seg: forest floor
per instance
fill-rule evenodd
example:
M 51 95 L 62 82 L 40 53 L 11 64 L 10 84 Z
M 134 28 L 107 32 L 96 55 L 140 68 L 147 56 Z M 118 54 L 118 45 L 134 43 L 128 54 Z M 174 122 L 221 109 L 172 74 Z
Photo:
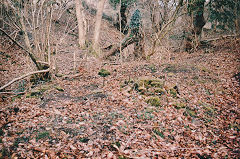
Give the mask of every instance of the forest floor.
M 150 61 L 134 61 L 119 63 L 100 62 L 94 58 L 81 60 L 77 75 L 72 74 L 56 77 L 53 81 L 37 83 L 29 87 L 24 95 L 11 95 L 1 94 L 0 109 L 0 158 L 136 158 L 240 158 L 240 149 L 240 121 L 239 117 L 240 95 L 240 43 L 239 39 L 232 43 L 230 38 L 214 43 L 210 49 L 200 50 L 194 53 L 175 53 L 167 52 L 161 55 L 161 59 L 153 57 Z M 5 52 L 1 52 L 1 85 L 15 77 L 11 72 L 21 73 L 21 66 L 27 64 L 19 57 L 24 57 L 19 49 L 11 49 Z M 72 53 L 58 53 L 57 57 L 61 63 L 59 70 L 60 74 L 66 74 L 70 63 L 67 59 L 72 59 Z M 102 77 L 97 74 L 103 68 L 109 71 L 110 75 L 106 77 Z M 24 91 L 24 80 L 17 83 L 18 92 Z

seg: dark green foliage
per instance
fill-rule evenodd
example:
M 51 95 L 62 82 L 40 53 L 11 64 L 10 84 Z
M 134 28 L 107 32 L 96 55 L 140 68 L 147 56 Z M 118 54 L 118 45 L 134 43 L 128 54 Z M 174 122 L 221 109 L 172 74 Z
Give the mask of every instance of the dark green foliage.
M 86 138 L 80 138 L 79 141 L 83 143 L 87 143 L 90 139 Z
M 204 5 L 204 4 L 206 0 L 191 0 L 189 2 L 188 9 L 188 13 L 190 16 L 192 12 L 193 13 L 196 14 L 194 15 L 201 14 L 203 13 Z
M 2 154 L 1 158 L 7 157 L 5 158 L 10 157 L 10 152 L 4 147 L 0 150 L 0 154 Z
M 19 108 L 17 107 L 16 107 L 12 109 L 15 111 L 13 112 L 18 113 L 19 112 Z
M 99 75 L 102 77 L 106 77 L 110 75 L 110 72 L 104 69 L 102 69 L 98 72 L 98 76 Z
M 157 107 L 161 106 L 161 101 L 159 97 L 151 97 L 147 99 L 146 102 L 147 103 L 151 105 L 152 106 L 156 106 Z
M 141 15 L 139 10 L 137 9 L 132 16 L 130 22 L 130 26 L 129 26 L 132 31 L 132 34 L 137 34 L 139 31 L 139 29 L 141 25 Z
M 50 135 L 48 131 L 44 131 L 46 132 L 42 132 L 37 135 L 36 140 L 39 141 L 37 140 L 42 139 L 48 137 L 50 136 L 48 135 Z
M 20 138 L 16 138 L 14 142 L 13 146 L 17 148 L 20 142 L 21 143 L 25 143 L 29 141 L 29 137 L 18 137 Z
M 204 6 L 205 0 L 190 0 L 188 6 L 187 5 L 188 9 L 188 13 L 190 17 L 191 16 L 193 19 L 193 23 L 194 29 L 192 30 L 192 34 L 200 35 L 202 31 L 202 27 L 204 26 L 206 22 L 203 15 L 204 13 Z
M 0 136 L 3 136 L 4 134 L 4 132 L 2 128 L 0 130 Z
M 164 139 L 165 139 L 165 137 L 163 133 L 163 132 L 160 131 L 156 129 L 154 129 L 153 132 L 157 135 Z
M 137 1 L 135 0 L 121 0 L 121 5 L 125 5 L 126 6 L 130 5 L 135 2 Z M 109 0 L 110 3 L 115 9 L 116 7 L 120 2 L 120 0 Z
M 209 3 L 209 9 L 210 17 L 209 17 L 211 22 L 218 22 L 217 26 L 214 26 L 217 28 L 221 30 L 233 30 L 235 27 L 235 21 L 240 15 L 240 1 L 236 0 L 211 0 Z
M 118 157 L 118 159 L 129 159 L 126 157 L 121 155 L 121 156 Z

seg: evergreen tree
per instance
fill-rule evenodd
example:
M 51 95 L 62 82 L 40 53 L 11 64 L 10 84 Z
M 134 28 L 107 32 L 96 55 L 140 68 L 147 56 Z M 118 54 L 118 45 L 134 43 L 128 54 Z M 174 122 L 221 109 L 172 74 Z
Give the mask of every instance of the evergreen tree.
M 215 27 L 222 30 L 234 31 L 234 30 L 239 33 L 240 14 L 240 1 L 238 0 L 210 0 L 209 4 L 210 20 L 214 25 L 215 23 Z
M 130 27 L 132 35 L 133 34 L 138 34 L 139 33 L 139 29 L 141 26 L 141 18 L 140 11 L 137 9 L 134 13 L 131 18 L 130 24 L 129 28 Z

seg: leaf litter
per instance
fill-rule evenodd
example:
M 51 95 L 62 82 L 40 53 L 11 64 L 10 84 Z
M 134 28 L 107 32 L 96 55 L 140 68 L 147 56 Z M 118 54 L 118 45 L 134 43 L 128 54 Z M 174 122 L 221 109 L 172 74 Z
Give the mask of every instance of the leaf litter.
M 52 83 L 51 89 L 41 92 L 38 97 L 28 97 L 24 95 L 17 98 L 1 101 L 0 114 L 1 118 L 0 127 L 0 158 L 7 158 L 174 158 L 239 158 L 239 131 L 240 127 L 239 108 L 240 93 L 238 79 L 234 77 L 239 71 L 239 52 L 230 52 L 223 49 L 212 53 L 204 53 L 200 50 L 194 54 L 182 53 L 171 53 L 172 60 L 161 60 L 161 63 L 157 60 L 134 62 L 127 62 L 117 65 L 108 64 L 102 65 L 94 65 L 94 58 L 87 69 L 81 66 L 81 76 L 58 77 Z M 101 70 L 107 71 L 108 76 L 104 77 L 98 75 Z M 224 40 L 214 45 L 224 46 Z M 146 79 L 140 84 L 138 79 Z M 160 86 L 158 80 L 162 82 Z

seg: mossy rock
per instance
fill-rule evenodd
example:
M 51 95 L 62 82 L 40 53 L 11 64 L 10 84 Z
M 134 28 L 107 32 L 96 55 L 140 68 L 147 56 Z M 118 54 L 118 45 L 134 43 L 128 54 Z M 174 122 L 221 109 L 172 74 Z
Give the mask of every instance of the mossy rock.
M 163 81 L 159 79 L 148 78 L 144 77 L 146 78 L 140 78 L 137 82 L 137 83 L 139 86 L 139 87 L 143 86 L 147 88 L 154 87 L 163 88 L 164 82 Z
M 186 107 L 186 104 L 181 102 L 179 103 L 177 103 L 173 105 L 176 109 L 181 109 Z
M 186 109 L 187 114 L 191 116 L 192 117 L 197 117 L 197 113 L 195 111 L 188 109 Z
M 37 142 L 39 139 L 43 139 L 44 138 L 49 137 L 50 133 L 47 131 L 39 133 L 38 134 L 36 137 Z
M 58 73 L 54 75 L 57 77 L 63 77 L 65 75 Z
M 98 73 L 98 75 L 100 75 L 102 77 L 106 77 L 110 75 L 110 72 L 109 71 L 105 69 L 101 69 Z
M 148 97 L 150 98 L 146 99 L 146 103 L 150 104 L 152 106 L 156 106 L 157 107 L 161 106 L 161 99 L 158 97 Z
M 52 85 L 50 84 L 48 85 L 41 85 L 32 89 L 26 96 L 28 98 L 33 97 L 37 97 L 41 96 L 44 92 L 52 88 Z
M 36 96 L 34 97 L 42 95 L 42 91 L 40 90 L 35 90 L 37 91 L 32 91 L 30 94 L 30 96 L 33 96 L 31 97 Z
M 161 95 L 163 95 L 167 92 L 163 89 L 161 88 L 158 88 L 154 89 L 154 91 L 155 93 Z
M 163 70 L 163 72 L 168 72 L 177 73 L 178 69 L 177 71 L 177 66 L 175 65 L 168 64 Z
M 163 88 L 164 84 L 163 81 L 156 79 L 153 80 L 152 81 L 151 79 L 150 84 L 152 87 Z
M 172 97 L 177 98 L 177 91 L 173 88 L 172 87 L 169 91 L 169 93 L 170 93 Z
M 138 91 L 143 95 L 147 92 L 147 89 L 145 87 L 141 86 L 142 87 L 138 87 Z

